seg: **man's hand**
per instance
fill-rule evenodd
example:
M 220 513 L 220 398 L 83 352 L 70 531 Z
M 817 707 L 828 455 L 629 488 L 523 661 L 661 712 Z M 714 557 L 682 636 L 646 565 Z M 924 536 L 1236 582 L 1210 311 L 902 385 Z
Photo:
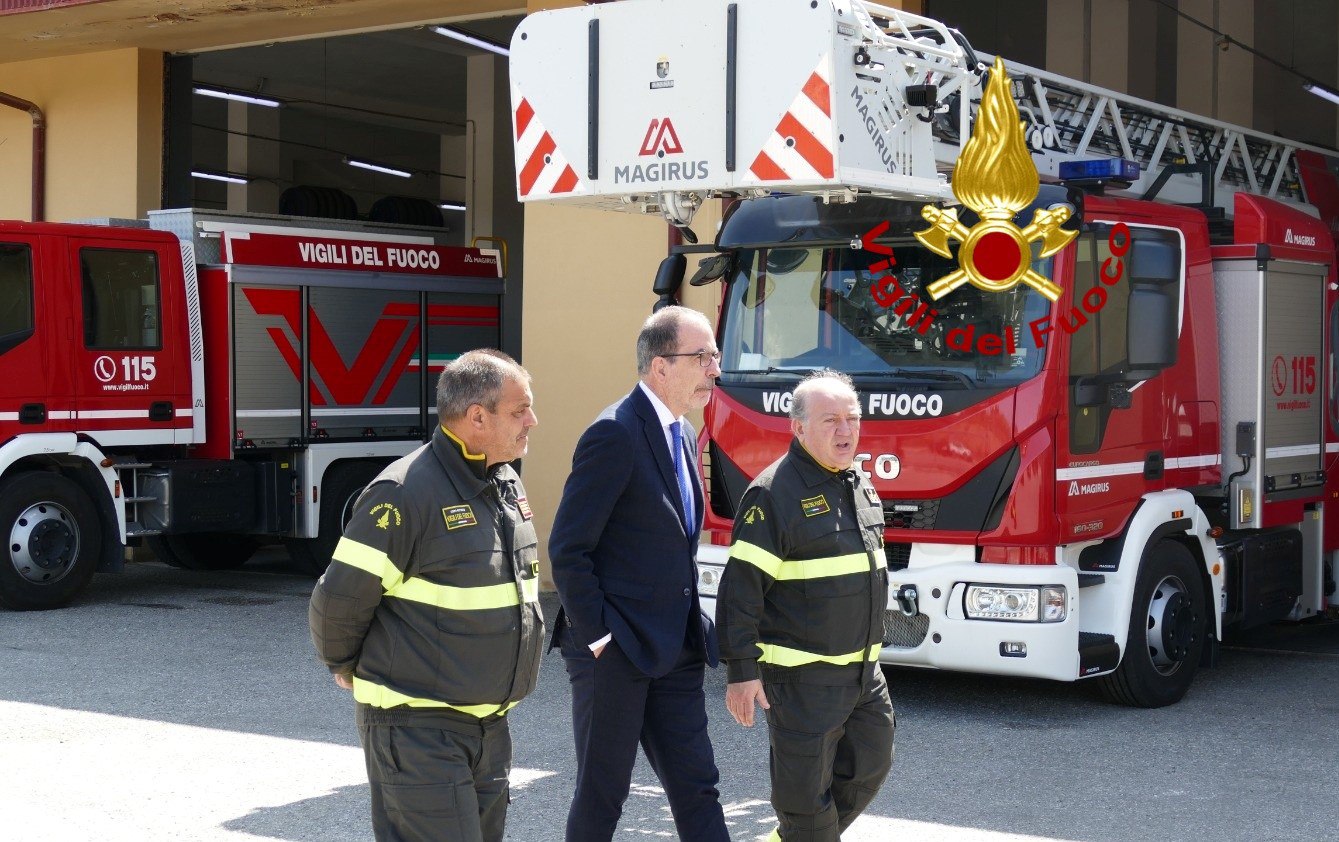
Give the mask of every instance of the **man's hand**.
M 754 723 L 755 701 L 764 710 L 770 709 L 770 705 L 766 697 L 761 680 L 755 679 L 747 681 L 732 683 L 727 685 L 726 702 L 727 708 L 735 720 L 744 727 L 752 727 Z
M 338 687 L 347 690 L 353 690 L 352 675 L 336 674 L 334 676 L 334 680 Z

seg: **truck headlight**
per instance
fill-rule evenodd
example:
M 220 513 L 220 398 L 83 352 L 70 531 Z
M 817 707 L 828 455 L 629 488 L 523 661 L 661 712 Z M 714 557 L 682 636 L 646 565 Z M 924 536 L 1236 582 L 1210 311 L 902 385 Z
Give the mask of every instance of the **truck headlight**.
M 996 620 L 1020 622 L 1061 622 L 1067 617 L 1067 604 L 1065 588 L 1061 586 L 1031 587 L 1020 587 L 986 584 L 970 584 L 966 589 L 964 610 L 968 619 Z
M 699 594 L 713 597 L 717 595 L 719 586 L 723 572 L 723 568 L 705 564 L 699 562 L 698 587 Z

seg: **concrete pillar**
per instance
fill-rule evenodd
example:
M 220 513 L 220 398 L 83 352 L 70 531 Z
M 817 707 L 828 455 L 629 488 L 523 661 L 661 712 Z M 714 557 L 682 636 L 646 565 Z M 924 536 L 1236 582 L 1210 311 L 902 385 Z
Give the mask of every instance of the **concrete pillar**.
M 501 237 L 507 246 L 507 290 L 502 313 L 502 350 L 522 360 L 525 342 L 522 328 L 525 292 L 526 262 L 525 215 L 520 205 L 512 198 L 515 194 L 514 156 L 512 149 L 510 91 L 506 58 L 491 54 L 471 56 L 467 61 L 465 202 L 466 206 L 464 243 L 468 246 L 473 238 L 484 236 Z
M 281 144 L 267 138 L 280 138 L 280 109 L 232 101 L 228 105 L 227 128 L 227 172 L 248 176 L 247 184 L 227 184 L 227 209 L 231 212 L 277 213 L 280 190 L 278 181 L 282 176 Z
M 0 91 L 32 101 L 45 111 L 47 122 L 46 216 L 50 220 L 105 216 L 140 218 L 160 204 L 163 124 L 163 54 L 154 50 L 127 49 L 0 64 Z M 0 181 L 0 218 L 28 219 L 31 211 L 31 120 L 25 112 L 0 108 L 0 171 L 8 175 Z

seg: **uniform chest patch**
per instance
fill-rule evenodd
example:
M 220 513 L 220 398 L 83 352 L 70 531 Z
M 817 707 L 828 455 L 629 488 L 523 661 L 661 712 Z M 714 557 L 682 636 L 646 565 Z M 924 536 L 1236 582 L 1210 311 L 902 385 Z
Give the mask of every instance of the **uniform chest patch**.
M 522 496 L 517 498 L 517 505 L 521 515 L 524 520 L 527 521 L 531 520 L 533 516 L 531 508 L 526 497 Z
M 469 504 L 462 504 L 441 508 L 447 530 L 473 526 L 477 526 L 477 520 Z
M 818 496 L 801 500 L 800 504 L 803 512 L 806 517 L 812 517 L 828 513 L 830 508 L 824 495 L 818 495 Z
M 865 494 L 870 503 L 877 506 L 881 504 L 880 498 L 874 488 L 870 486 L 866 486 L 864 489 Z

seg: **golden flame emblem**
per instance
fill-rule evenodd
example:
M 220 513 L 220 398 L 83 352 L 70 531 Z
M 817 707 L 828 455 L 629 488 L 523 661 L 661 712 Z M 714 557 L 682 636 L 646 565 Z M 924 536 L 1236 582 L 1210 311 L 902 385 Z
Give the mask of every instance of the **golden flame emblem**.
M 950 237 L 961 243 L 958 256 L 959 269 L 929 284 L 926 291 L 936 301 L 968 281 L 984 291 L 1005 292 L 1021 282 L 1034 288 L 1054 303 L 1063 291 L 1056 283 L 1031 269 L 1031 243 L 1042 241 L 1041 257 L 1054 255 L 1078 235 L 1059 227 L 1071 216 L 1068 208 L 1035 211 L 1031 224 L 1020 230 L 1011 219 L 1035 200 L 1039 190 L 1039 177 L 1026 145 L 1024 129 L 1010 91 L 1010 84 L 1003 61 L 997 57 L 979 107 L 973 132 L 955 166 L 951 185 L 957 199 L 980 216 L 980 221 L 969 229 L 958 220 L 956 209 L 925 206 L 921 214 L 933 226 L 915 234 L 916 239 L 934 253 L 953 259 L 948 245 Z

